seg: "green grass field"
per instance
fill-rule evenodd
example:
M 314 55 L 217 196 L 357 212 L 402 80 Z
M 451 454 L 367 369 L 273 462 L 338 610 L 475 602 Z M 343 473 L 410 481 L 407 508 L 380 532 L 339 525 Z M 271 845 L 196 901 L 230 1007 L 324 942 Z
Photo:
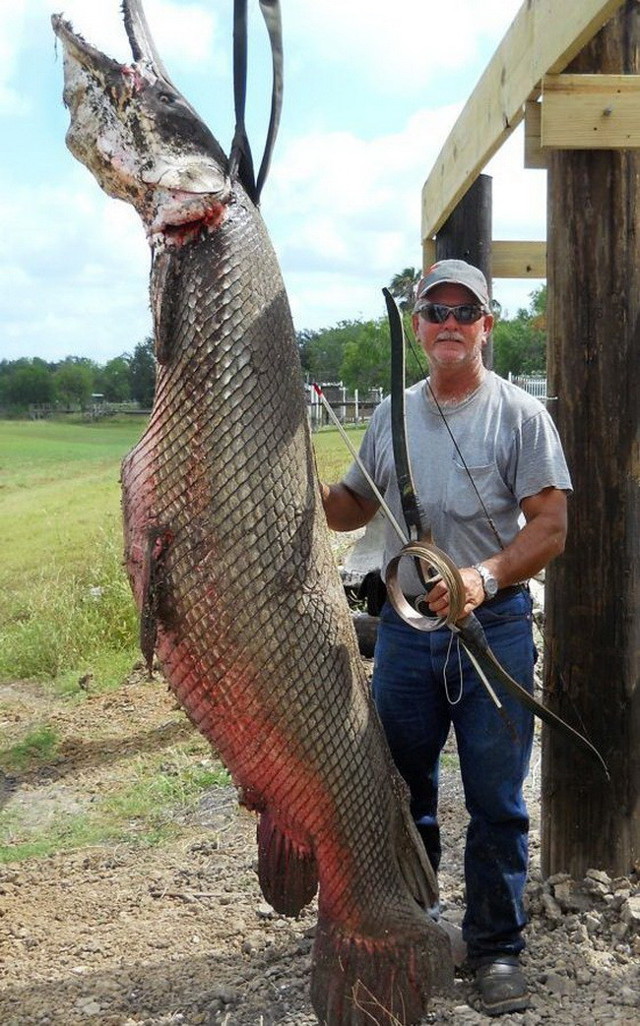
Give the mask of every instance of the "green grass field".
M 17 781 L 60 763 L 61 755 L 71 743 L 72 760 L 79 743 L 105 745 L 104 773 L 96 766 L 98 793 L 88 806 L 31 821 L 28 810 L 9 801 L 0 811 L 0 865 L 69 849 L 118 844 L 148 845 L 160 843 L 181 829 L 174 810 L 195 809 L 203 792 L 229 783 L 229 777 L 203 738 L 193 732 L 152 750 L 120 756 L 118 773 L 108 759 L 112 718 L 81 714 L 88 699 L 125 683 L 138 659 L 138 620 L 122 564 L 122 540 L 119 473 L 121 460 L 144 431 L 144 419 L 132 417 L 98 422 L 0 421 L 0 527 L 3 543 L 0 565 L 0 684 L 18 685 L 7 689 L 0 705 L 0 720 L 6 712 L 8 733 L 0 743 L 0 771 Z M 326 430 L 314 436 L 319 474 L 326 480 L 338 479 L 351 457 L 335 430 Z M 37 699 L 21 699 L 17 717 L 15 695 L 25 692 L 25 681 L 36 681 Z M 85 674 L 91 674 L 90 696 L 80 685 Z M 350 433 L 357 446 L 362 431 Z M 91 736 L 83 737 L 89 723 Z
M 144 429 L 144 419 L 132 417 L 92 422 L 34 421 L 0 421 L 0 525 L 3 554 L 0 564 L 0 680 L 56 680 L 63 688 L 90 670 L 106 687 L 119 683 L 137 657 L 137 619 L 122 566 L 122 550 L 119 472 L 121 459 L 136 442 Z M 326 480 L 337 480 L 350 461 L 349 452 L 336 431 L 326 429 L 314 435 L 319 475 Z M 349 431 L 354 445 L 358 446 L 362 429 Z
M 98 422 L 26 421 L 0 421 L 0 526 L 4 543 L 0 572 L 0 679 L 59 679 L 91 669 L 111 683 L 124 674 L 135 654 L 135 616 L 121 564 L 119 465 L 123 456 L 139 437 L 145 424 L 142 418 Z

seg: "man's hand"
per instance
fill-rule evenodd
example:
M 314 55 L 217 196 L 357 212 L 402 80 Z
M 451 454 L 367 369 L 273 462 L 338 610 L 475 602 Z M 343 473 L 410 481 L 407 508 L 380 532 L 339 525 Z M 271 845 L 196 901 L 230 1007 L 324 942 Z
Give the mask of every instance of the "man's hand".
M 484 601 L 484 590 L 482 578 L 478 571 L 472 567 L 466 567 L 459 570 L 465 592 L 464 616 L 468 615 Z M 433 613 L 444 618 L 448 616 L 450 608 L 450 592 L 445 582 L 441 578 L 429 592 L 426 598 L 426 602 Z
M 320 493 L 327 520 L 328 526 L 335 531 L 350 531 L 366 525 L 373 517 L 379 508 L 377 500 L 368 499 L 359 495 L 342 483 L 330 484 L 320 482 Z

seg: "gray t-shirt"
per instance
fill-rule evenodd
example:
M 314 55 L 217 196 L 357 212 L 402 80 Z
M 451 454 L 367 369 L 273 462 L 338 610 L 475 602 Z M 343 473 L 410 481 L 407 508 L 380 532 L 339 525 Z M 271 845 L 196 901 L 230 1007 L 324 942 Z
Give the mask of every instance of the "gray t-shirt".
M 508 545 L 522 527 L 520 501 L 550 486 L 570 492 L 571 481 L 556 427 L 542 404 L 523 390 L 491 372 L 486 372 L 483 382 L 471 396 L 457 404 L 447 404 L 441 408 L 504 546 Z M 470 566 L 499 551 L 499 545 L 446 426 L 423 380 L 405 391 L 405 405 L 408 445 L 413 477 L 425 519 L 424 528 L 431 531 L 433 542 L 447 553 L 458 566 Z M 390 398 L 377 406 L 361 445 L 360 457 L 400 525 L 405 526 L 394 463 L 391 433 Z M 344 476 L 344 483 L 361 496 L 375 498 L 371 487 L 355 462 Z M 405 593 L 417 593 L 422 590 L 409 558 L 400 562 L 399 579 Z M 386 522 L 383 574 L 389 560 L 401 550 L 401 542 L 392 526 Z

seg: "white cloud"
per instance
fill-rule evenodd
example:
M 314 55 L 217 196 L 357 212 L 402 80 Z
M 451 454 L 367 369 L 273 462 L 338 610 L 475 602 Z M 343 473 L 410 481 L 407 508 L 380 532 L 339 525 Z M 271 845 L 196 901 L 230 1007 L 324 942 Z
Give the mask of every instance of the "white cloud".
M 297 328 L 320 327 L 343 320 L 384 315 L 380 290 L 400 268 L 420 265 L 420 198 L 422 185 L 472 86 L 519 6 L 518 0 L 451 0 L 443 6 L 424 0 L 403 0 L 391 10 L 367 0 L 289 0 L 284 6 L 286 100 L 283 127 L 263 201 L 263 214 L 281 261 Z M 118 0 L 0 0 L 0 117 L 3 113 L 7 159 L 0 171 L 0 274 L 5 285 L 0 298 L 0 356 L 41 355 L 52 360 L 73 353 L 103 361 L 131 348 L 148 333 L 148 253 L 141 224 L 131 208 L 104 196 L 92 177 L 63 150 L 67 116 L 61 107 L 62 61 L 55 62 L 49 14 L 61 10 L 93 45 L 119 60 L 131 60 Z M 215 105 L 209 127 L 224 141 L 229 135 L 223 118 L 232 119 L 230 0 L 143 0 L 161 58 L 188 98 L 202 110 Z M 492 162 L 495 235 L 504 238 L 540 237 L 539 219 L 544 220 L 544 173 L 522 171 L 522 150 L 508 143 Z M 260 75 L 267 53 L 264 26 L 254 3 L 249 73 L 258 83 L 256 97 L 250 96 L 249 114 L 269 104 Z M 524 305 L 533 285 L 525 283 L 522 301 L 509 300 L 509 309 Z M 34 118 L 23 122 L 14 116 L 20 108 Z M 2 109 L 3 95 L 11 109 Z
M 135 346 L 149 332 L 150 320 L 147 308 L 148 250 L 141 223 L 130 206 L 107 199 L 78 167 L 64 186 L 43 187 L 39 192 L 15 185 L 9 197 L 0 202 L 0 219 L 5 227 L 0 239 L 0 277 L 7 287 L 0 292 L 0 320 L 3 336 L 3 355 L 10 349 L 10 357 L 45 355 L 47 359 L 57 360 L 69 354 L 88 355 L 101 362 Z
M 16 0 L 12 4 L 6 3 L 0 7 L 0 114 L 18 118 L 27 108 L 23 94 L 14 81 L 18 55 L 24 39 L 24 23 L 27 0 Z
M 168 65 L 173 60 L 211 64 L 212 49 L 218 42 L 218 15 L 205 3 L 187 3 L 171 0 L 145 0 L 144 8 L 154 41 L 164 63 Z M 23 0 L 23 5 L 37 6 L 43 17 L 62 11 L 63 15 L 91 44 L 117 60 L 127 61 L 132 58 L 124 27 L 119 0 L 27 0 Z
M 383 80 L 386 87 L 402 92 L 419 88 L 438 76 L 442 78 L 442 100 L 446 101 L 448 79 L 454 82 L 465 70 L 465 66 L 478 52 L 481 43 L 504 34 L 520 5 L 518 0 L 483 0 L 482 5 L 475 0 L 449 0 L 444 4 L 420 0 L 406 0 L 394 6 L 373 3 L 369 0 L 297 0 L 284 13 L 286 34 L 294 46 L 312 40 L 315 53 L 329 65 L 348 64 L 353 74 L 375 80 L 377 87 Z
M 492 199 L 493 205 L 494 237 L 504 239 L 544 239 L 546 216 L 546 190 L 547 176 L 544 170 L 524 169 L 524 131 L 521 125 L 512 135 L 488 164 L 485 171 L 493 177 Z
M 420 201 L 422 185 L 459 112 L 459 106 L 417 111 L 399 131 L 368 141 L 352 133 L 310 133 L 299 136 L 283 149 L 274 166 L 263 210 L 281 261 L 297 326 L 317 328 L 327 323 L 326 308 L 333 309 L 333 321 L 355 317 L 358 310 L 366 316 L 381 316 L 380 288 L 405 266 L 420 266 L 422 258 L 420 234 Z M 515 133 L 484 170 L 493 177 L 494 237 L 502 239 L 538 239 L 544 236 L 546 177 L 544 172 L 524 170 L 522 132 Z M 539 282 L 500 282 L 497 297 L 511 311 L 528 304 L 528 295 Z
M 289 145 L 275 163 L 264 210 L 267 226 L 273 221 L 272 236 L 283 265 L 284 276 L 295 298 L 293 305 L 302 326 L 318 326 L 313 311 L 319 306 L 305 280 L 313 271 L 322 273 L 321 290 L 326 304 L 329 275 L 336 277 L 330 290 L 331 304 L 337 312 L 344 301 L 344 313 L 337 316 L 348 317 L 355 303 L 371 317 L 379 304 L 379 291 L 400 268 L 421 263 L 420 222 L 420 190 L 427 173 L 459 110 L 451 107 L 433 111 L 418 111 L 401 130 L 372 140 L 364 140 L 351 133 L 312 133 L 300 136 Z

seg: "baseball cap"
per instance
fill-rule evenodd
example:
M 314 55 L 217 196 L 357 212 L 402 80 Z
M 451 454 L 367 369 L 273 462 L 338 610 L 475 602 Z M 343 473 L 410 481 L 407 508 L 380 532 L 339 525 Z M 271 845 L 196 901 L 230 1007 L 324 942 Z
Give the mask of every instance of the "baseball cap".
M 435 263 L 426 272 L 419 282 L 416 291 L 416 300 L 414 308 L 416 314 L 423 307 L 425 298 L 430 289 L 440 284 L 459 284 L 470 290 L 476 297 L 484 308 L 490 310 L 490 299 L 486 278 L 480 269 L 462 260 L 454 259 L 447 259 Z

